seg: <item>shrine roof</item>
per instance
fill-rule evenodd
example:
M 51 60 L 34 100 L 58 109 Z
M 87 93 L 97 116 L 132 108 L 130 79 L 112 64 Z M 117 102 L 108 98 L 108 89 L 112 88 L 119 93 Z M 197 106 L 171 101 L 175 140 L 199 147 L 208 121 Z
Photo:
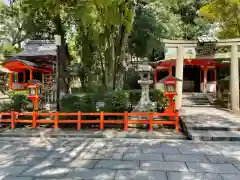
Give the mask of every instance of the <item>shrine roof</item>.
M 18 53 L 12 54 L 12 56 L 19 57 L 39 56 L 56 56 L 56 49 L 57 49 L 55 44 L 54 41 L 46 40 L 30 40 L 28 41 L 27 41 L 24 47 L 24 50 Z
M 38 71 L 45 72 L 51 72 L 54 70 L 49 68 L 44 67 L 39 64 L 25 60 L 17 58 L 12 58 L 10 59 L 9 59 L 3 64 L 5 68 L 6 68 L 11 71 L 18 72 L 22 71 L 24 69 L 37 69 Z

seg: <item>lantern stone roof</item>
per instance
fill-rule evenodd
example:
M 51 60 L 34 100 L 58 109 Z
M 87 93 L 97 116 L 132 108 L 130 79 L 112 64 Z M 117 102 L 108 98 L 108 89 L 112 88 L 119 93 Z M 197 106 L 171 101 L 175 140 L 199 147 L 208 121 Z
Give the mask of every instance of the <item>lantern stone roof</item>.
M 25 45 L 24 50 L 18 53 L 12 54 L 12 56 L 18 57 L 22 57 L 39 56 L 56 56 L 56 52 L 57 48 L 54 41 L 52 40 L 28 40 Z
M 168 76 L 164 77 L 162 80 L 161 78 L 161 82 L 163 82 L 170 79 L 171 78 L 176 80 L 177 81 L 182 81 L 182 80 L 173 76 Z

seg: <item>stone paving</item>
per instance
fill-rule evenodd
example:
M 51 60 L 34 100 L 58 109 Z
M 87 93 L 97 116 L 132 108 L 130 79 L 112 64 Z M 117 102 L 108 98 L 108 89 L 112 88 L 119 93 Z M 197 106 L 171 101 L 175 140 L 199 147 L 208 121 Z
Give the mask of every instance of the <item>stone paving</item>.
M 240 116 L 236 114 L 234 114 L 228 111 L 211 107 L 182 107 L 180 111 L 180 116 L 183 123 L 183 126 L 184 130 L 190 139 L 194 140 L 213 141 L 240 141 Z
M 40 138 L 36 137 L 28 138 L 0 137 L 0 180 L 91 180 L 240 180 L 240 142 L 198 142 L 183 140 L 132 139 L 110 138 L 100 138 L 96 139 L 88 138 L 46 138 L 48 137 Z
M 232 128 L 234 129 L 239 128 L 240 130 L 240 116 L 224 110 L 219 109 L 212 107 L 182 107 L 180 111 L 180 116 L 184 119 L 184 123 L 188 126 L 188 129 L 191 129 L 191 127 L 202 129 L 207 128 L 217 128 L 221 129 L 227 128 L 231 129 Z

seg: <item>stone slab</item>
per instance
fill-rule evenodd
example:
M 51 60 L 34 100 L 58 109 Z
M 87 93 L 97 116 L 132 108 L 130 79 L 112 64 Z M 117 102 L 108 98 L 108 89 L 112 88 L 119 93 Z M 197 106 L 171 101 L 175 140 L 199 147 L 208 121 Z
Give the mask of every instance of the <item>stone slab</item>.
M 152 161 L 142 161 L 140 164 L 140 169 L 145 170 L 152 170 L 169 171 L 188 171 L 188 169 L 185 163 L 181 162 L 168 162 Z
M 29 168 L 29 166 L 4 166 L 6 167 L 1 166 L 0 169 L 0 174 L 4 173 L 3 174 L 4 176 L 11 175 L 11 176 L 15 176 L 19 175 L 23 172 Z
M 116 170 L 102 169 L 91 169 L 77 168 L 73 168 L 66 176 L 64 179 L 72 178 L 77 177 L 82 180 L 88 179 L 95 180 L 113 180 L 116 173 Z
M 178 149 L 176 148 L 144 148 L 142 149 L 143 153 L 156 153 L 159 154 L 157 153 L 161 154 L 159 153 L 172 154 L 176 154 L 180 153 Z
M 76 158 L 78 159 L 58 159 L 54 162 L 53 166 L 58 167 L 71 167 L 86 168 L 92 168 L 96 165 L 97 161 L 98 160 L 90 160 L 92 159 L 86 160 L 80 159 Z
M 116 175 L 114 180 L 167 180 L 166 172 L 158 171 L 146 171 L 136 170 L 138 171 L 130 170 L 119 170 Z
M 163 154 L 164 159 L 165 161 L 180 162 L 196 162 L 209 163 L 209 160 L 203 155 L 190 155 L 174 154 Z
M 112 169 L 139 169 L 139 162 L 137 161 L 128 161 L 112 160 L 102 160 L 98 161 L 95 167 L 95 168 Z
M 123 153 L 108 153 L 102 154 L 90 153 L 92 152 L 88 153 L 88 152 L 84 154 L 83 159 L 95 159 L 97 160 L 106 159 L 121 160 L 123 156 Z
M 221 155 L 221 154 L 218 150 L 214 148 L 205 147 L 191 148 L 182 147 L 178 148 L 181 153 L 183 154 L 187 154 L 192 155 L 190 154 L 194 155 L 196 154 L 207 155 Z
M 211 163 L 240 163 L 240 156 L 229 156 L 217 155 L 219 156 L 206 155 L 206 156 L 209 160 Z
M 239 152 L 240 147 L 240 143 L 238 142 L 215 142 L 217 143 L 213 143 L 212 146 L 212 147 L 216 148 L 219 152 L 225 156 L 240 156 L 240 150 Z
M 234 165 L 240 172 L 240 163 L 236 163 L 238 164 L 234 164 Z
M 183 122 L 188 130 L 194 130 L 192 129 L 199 130 L 205 130 L 212 131 L 210 130 L 216 131 L 214 130 L 221 131 L 235 131 L 240 130 L 239 119 L 240 121 L 240 116 L 224 110 L 215 108 L 216 107 L 182 107 L 180 111 L 180 115 Z
M 123 160 L 142 160 L 142 161 L 146 160 L 159 161 L 163 161 L 163 159 L 162 154 L 157 154 L 141 153 L 124 153 Z
M 221 176 L 219 174 L 215 173 L 199 173 L 183 172 L 167 172 L 167 174 L 168 180 L 222 180 Z
M 12 166 L 33 166 L 39 164 L 44 161 L 44 158 L 33 158 L 29 157 L 23 158 L 23 157 L 21 158 L 14 158 L 10 160 L 6 163 L 4 165 L 10 166 L 14 165 Z
M 22 176 L 31 176 L 36 177 L 53 178 L 63 178 L 70 170 L 70 168 L 55 167 L 51 167 L 37 168 L 34 167 L 29 169 L 28 170 L 23 172 L 21 175 Z
M 24 152 L 17 153 L 16 156 L 21 157 L 27 157 L 31 158 L 29 157 L 38 158 L 43 158 L 49 155 L 50 152 L 44 151 L 37 151 L 37 154 L 36 151 L 22 151 Z
M 202 173 L 206 172 L 215 173 L 240 173 L 240 171 L 235 167 L 231 164 L 218 164 L 202 163 L 198 163 L 188 162 L 186 163 L 188 167 L 190 172 L 197 172 Z
M 239 180 L 240 178 L 240 174 L 219 174 L 221 175 L 223 180 Z
M 212 141 L 210 140 L 217 141 L 239 141 L 240 139 L 240 132 L 234 131 L 233 132 L 227 131 L 221 131 L 211 130 L 213 131 L 207 130 L 187 130 L 189 138 L 193 140 L 208 141 Z
M 9 176 L 2 178 L 1 176 L 0 179 L 3 180 L 35 180 L 35 178 L 33 177 L 28 177 L 24 176 L 26 177 L 14 176 Z

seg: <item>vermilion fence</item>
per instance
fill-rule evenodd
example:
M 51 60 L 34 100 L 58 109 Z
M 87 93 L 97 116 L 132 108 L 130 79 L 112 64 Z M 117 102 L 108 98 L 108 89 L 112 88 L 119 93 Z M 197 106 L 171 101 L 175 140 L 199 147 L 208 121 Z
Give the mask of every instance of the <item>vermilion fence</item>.
M 48 113 L 38 112 L 7 112 L 1 113 L 0 111 L 0 123 L 11 123 L 11 128 L 14 129 L 17 123 L 21 123 L 32 124 L 32 127 L 35 128 L 40 124 L 53 124 L 54 128 L 58 128 L 60 124 L 76 124 L 77 130 L 81 129 L 82 124 L 99 124 L 102 131 L 104 128 L 105 124 L 124 124 L 124 130 L 128 130 L 128 125 L 135 124 L 135 125 L 144 124 L 149 124 L 149 131 L 153 131 L 152 130 L 154 124 L 163 125 L 175 125 L 176 131 L 179 131 L 179 116 L 178 112 L 167 113 L 143 112 L 130 112 L 132 113 L 126 112 L 119 113 L 111 112 L 92 112 L 94 113 L 76 112 L 71 113 L 63 112 L 52 112 Z M 130 118 L 131 116 L 136 117 L 146 117 L 146 120 L 133 120 Z M 97 116 L 100 118 L 91 120 L 87 119 L 83 119 L 84 116 L 92 117 L 93 116 Z M 122 118 L 112 120 L 110 119 L 104 119 L 111 116 L 117 116 Z M 45 119 L 41 117 L 54 117 L 51 119 Z M 69 116 L 73 116 L 77 119 L 67 118 Z M 169 120 L 164 120 L 164 117 L 169 117 Z

